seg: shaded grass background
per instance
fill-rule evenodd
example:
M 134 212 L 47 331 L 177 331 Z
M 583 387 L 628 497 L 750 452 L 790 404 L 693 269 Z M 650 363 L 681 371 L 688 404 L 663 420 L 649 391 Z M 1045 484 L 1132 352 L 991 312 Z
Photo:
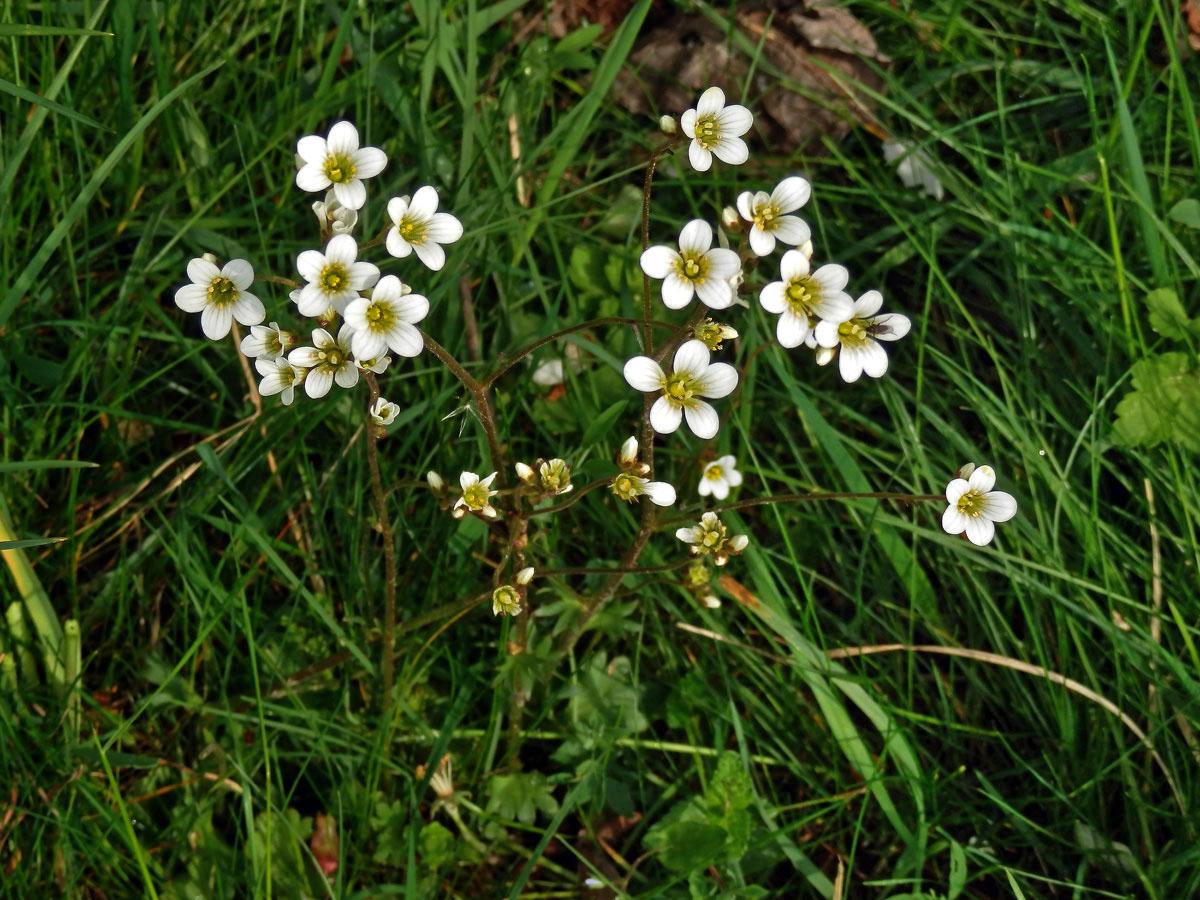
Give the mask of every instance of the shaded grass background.
M 1178 57 L 1179 18 L 1168 4 L 854 5 L 894 63 L 876 107 L 888 130 L 942 160 L 946 199 L 936 203 L 900 186 L 865 129 L 813 156 L 760 155 L 744 169 L 659 173 L 654 237 L 665 241 L 688 216 L 714 217 L 738 192 L 800 170 L 816 185 L 807 213 L 818 249 L 915 321 L 883 382 L 846 386 L 803 353 L 761 353 L 713 449 L 738 454 L 751 494 L 819 489 L 937 492 L 964 459 L 993 464 L 1022 510 L 985 552 L 940 532 L 937 509 L 855 504 L 771 507 L 732 517 L 755 541 L 727 573 L 762 602 L 768 619 L 734 602 L 706 611 L 662 579 L 634 580 L 570 659 L 555 668 L 539 650 L 596 580 L 559 578 L 538 592 L 530 653 L 507 659 L 509 624 L 454 604 L 488 587 L 483 531 L 451 522 L 420 490 L 391 493 L 405 579 L 395 718 L 372 706 L 382 571 L 361 450 L 343 451 L 361 416 L 359 394 L 254 413 L 233 348 L 211 346 L 171 301 L 188 258 L 209 249 L 281 275 L 314 239 L 308 197 L 294 189 L 293 141 L 346 116 L 391 158 L 364 215 L 378 224 L 385 198 L 431 182 L 468 229 L 442 274 L 395 266 L 431 299 L 430 333 L 468 360 L 459 277 L 468 276 L 485 362 L 584 316 L 634 313 L 637 284 L 590 290 L 571 277 L 572 255 L 628 266 L 637 259 L 634 226 L 605 215 L 656 139 L 651 126 L 587 88 L 582 52 L 603 81 L 638 28 L 634 20 L 608 46 L 559 50 L 535 33 L 513 41 L 510 3 L 371 8 L 235 2 L 208 4 L 9 4 L 1 21 L 97 28 L 112 36 L 1 34 L 0 78 L 53 99 L 93 122 L 0 92 L 3 460 L 91 459 L 100 469 L 7 472 L 0 483 L 21 537 L 66 536 L 64 545 L 28 553 L 59 612 L 82 623 L 84 727 L 77 739 L 60 725 L 58 700 L 32 680 L 0 700 L 0 864 L 6 896 L 508 896 L 570 896 L 581 889 L 589 831 L 641 812 L 613 849 L 630 862 L 644 853 L 646 828 L 711 781 L 715 750 L 738 752 L 755 781 L 756 854 L 722 870 L 721 885 L 758 884 L 771 896 L 829 896 L 840 856 L 854 897 L 949 891 L 952 841 L 967 848 L 968 897 L 1192 896 L 1199 886 L 1196 842 L 1144 747 L 1109 714 L 1045 681 L 973 662 L 899 653 L 846 660 L 832 679 L 819 650 L 899 641 L 991 650 L 1066 674 L 1120 705 L 1150 733 L 1190 811 L 1197 806 L 1196 503 L 1192 458 L 1169 447 L 1137 452 L 1114 445 L 1110 422 L 1130 365 L 1156 346 L 1139 301 L 1149 288 L 1173 285 L 1193 312 L 1196 238 L 1164 215 L 1196 190 L 1195 65 Z M 616 367 L 638 344 L 614 329 L 579 337 L 590 366 L 551 404 L 515 369 L 496 396 L 515 458 L 564 455 L 580 483 L 605 474 L 637 411 Z M 480 860 L 460 837 L 436 872 L 418 836 L 435 798 L 415 768 L 452 751 L 457 784 L 486 808 L 491 776 L 512 770 L 504 718 L 515 671 L 535 680 L 519 763 L 547 776 L 562 811 L 520 828 L 502 808 L 468 815 L 492 849 Z M 406 409 L 383 448 L 385 476 L 398 480 L 481 467 L 486 445 L 451 378 L 424 356 L 389 369 L 384 393 Z M 530 551 L 543 567 L 611 562 L 636 529 L 634 516 L 594 496 L 534 535 Z M 343 853 L 328 889 L 307 873 L 307 817 L 336 816 Z M 662 443 L 658 458 L 691 510 L 698 443 L 682 434 Z M 688 896 L 685 881 L 653 857 L 640 863 L 626 888 L 633 897 Z M 772 335 L 773 324 L 756 307 L 737 315 L 739 362 Z M 299 685 L 276 688 L 287 677 L 344 648 L 350 660 Z M 1151 525 L 1161 541 L 1162 610 L 1152 602 Z M 643 558 L 648 565 L 678 560 L 676 541 L 664 532 Z M 737 640 L 732 646 L 678 630 L 680 620 Z M 625 413 L 610 431 L 588 427 L 621 400 Z M 508 118 L 518 117 L 522 161 L 510 159 Z M 517 175 L 535 187 L 534 209 L 517 204 Z M 298 512 L 311 552 L 289 534 L 288 510 Z M 268 310 L 285 316 L 286 292 L 267 285 Z M 719 881 L 702 873 L 693 890 L 715 892 Z

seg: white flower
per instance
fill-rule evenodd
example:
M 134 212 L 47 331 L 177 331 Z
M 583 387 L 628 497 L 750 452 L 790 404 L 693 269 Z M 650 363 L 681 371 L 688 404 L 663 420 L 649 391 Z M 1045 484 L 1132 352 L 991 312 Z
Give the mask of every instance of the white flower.
M 692 139 L 689 149 L 689 160 L 696 171 L 706 171 L 711 167 L 713 155 L 727 164 L 740 165 L 748 159 L 748 148 L 740 136 L 746 133 L 753 123 L 753 116 L 746 107 L 738 105 L 725 106 L 725 96 L 720 87 L 709 87 L 701 96 L 696 108 L 687 110 L 681 117 L 681 126 L 685 135 Z
M 703 303 L 713 309 L 725 309 L 733 304 L 735 297 L 730 281 L 740 273 L 741 263 L 736 251 L 712 247 L 713 231 L 706 221 L 697 219 L 684 226 L 679 237 L 679 252 L 662 245 L 649 248 L 641 254 L 641 268 L 650 277 L 663 280 L 662 293 L 663 304 L 672 309 L 682 309 L 690 303 L 694 295 L 698 294 Z
M 457 518 L 464 516 L 467 510 L 478 512 L 487 517 L 492 518 L 497 516 L 496 510 L 491 506 L 489 498 L 497 493 L 489 488 L 498 473 L 494 472 L 482 479 L 475 473 L 462 472 L 460 476 L 461 494 L 453 507 L 452 514 Z
M 944 195 L 944 189 L 941 183 L 931 170 L 934 165 L 932 158 L 923 150 L 913 151 L 908 144 L 894 140 L 888 140 L 883 143 L 883 154 L 886 162 L 890 163 L 900 160 L 897 166 L 897 175 L 905 186 L 911 188 L 920 186 L 925 194 L 941 201 Z
M 335 234 L 351 234 L 358 220 L 358 212 L 354 209 L 348 209 L 338 202 L 335 192 L 331 190 L 327 192 L 324 201 L 316 201 L 311 205 L 318 219 L 320 229 Z
M 945 495 L 949 506 L 942 516 L 942 527 L 948 534 L 959 534 L 965 531 L 968 539 L 978 546 L 987 545 L 994 536 L 995 522 L 1002 522 L 1013 518 L 1017 511 L 1017 503 L 1013 496 L 1005 492 L 992 490 L 996 479 L 994 469 L 985 465 L 971 469 L 969 464 L 962 471 L 968 478 L 955 478 L 947 485 Z
M 714 408 L 698 397 L 719 398 L 729 395 L 738 383 L 738 372 L 733 366 L 723 363 L 709 363 L 710 352 L 702 341 L 690 340 L 681 345 L 674 355 L 672 375 L 667 376 L 657 362 L 645 356 L 634 357 L 624 365 L 624 375 L 627 382 L 636 390 L 645 392 L 662 391 L 662 395 L 653 404 L 650 411 L 650 422 L 656 433 L 667 434 L 674 432 L 685 415 L 690 429 L 701 439 L 709 439 L 716 435 L 719 425 L 719 418 Z
M 822 346 L 833 346 L 837 336 L 837 326 L 851 318 L 854 308 L 853 300 L 844 291 L 849 275 L 845 268 L 836 264 L 827 264 L 810 273 L 809 259 L 798 249 L 783 254 L 780 265 L 782 280 L 769 283 L 760 292 L 760 303 L 768 312 L 780 315 L 777 326 L 777 338 L 784 348 L 794 348 L 805 342 L 810 332 L 810 316 L 821 320 L 814 330 L 816 342 Z
M 882 304 L 882 294 L 872 289 L 854 301 L 853 317 L 837 326 L 837 334 L 840 375 L 848 383 L 856 381 L 864 372 L 870 377 L 879 378 L 887 371 L 889 357 L 879 341 L 893 341 L 902 338 L 910 331 L 911 323 L 907 317 L 899 314 L 876 315 Z M 825 365 L 833 355 L 833 348 L 818 348 L 818 363 Z
M 390 356 L 384 356 L 361 359 L 356 356 L 355 363 L 358 368 L 362 371 L 369 371 L 375 374 L 381 374 L 385 372 L 391 362 Z
M 748 545 L 748 537 L 744 535 L 727 536 L 727 529 L 715 512 L 705 512 L 697 526 L 680 528 L 675 532 L 678 539 L 692 545 L 691 550 L 693 555 L 711 555 L 716 566 L 724 566 L 730 555 L 742 552 Z
M 305 378 L 305 391 L 313 399 L 326 396 L 334 380 L 340 386 L 347 389 L 355 386 L 359 379 L 359 371 L 350 355 L 353 330 L 343 325 L 336 339 L 325 329 L 318 328 L 313 331 L 314 347 L 303 347 L 290 351 L 287 362 L 309 370 Z
M 811 194 L 811 187 L 808 181 L 798 175 L 782 180 L 769 195 L 765 192 L 743 192 L 737 199 L 738 210 L 743 218 L 752 223 L 749 238 L 750 247 L 757 256 L 766 256 L 775 249 L 776 240 L 798 247 L 811 239 L 810 227 L 801 218 L 787 214 L 802 207 L 808 200 Z
M 239 350 L 248 358 L 274 360 L 285 354 L 299 341 L 295 332 L 281 329 L 277 322 L 271 321 L 268 326 L 258 325 L 250 325 L 250 334 L 242 339 Z
M 621 473 L 615 477 L 611 487 L 612 493 L 626 502 L 635 502 L 639 496 L 645 496 L 658 506 L 669 506 L 675 503 L 677 495 L 673 486 L 664 482 L 652 482 L 643 477 L 626 473 Z
M 187 264 L 187 274 L 192 283 L 179 288 L 175 295 L 175 303 L 186 312 L 201 312 L 201 327 L 207 338 L 214 340 L 223 339 L 228 333 L 235 318 L 243 325 L 253 326 L 262 322 L 265 316 L 265 308 L 258 298 L 246 290 L 254 281 L 253 269 L 246 260 L 234 259 L 219 268 L 209 259 L 195 258 Z
M 379 174 L 386 167 L 387 157 L 382 150 L 372 147 L 360 148 L 358 131 L 350 122 L 340 121 L 332 126 L 326 139 L 316 135 L 305 136 L 297 142 L 297 153 L 306 164 L 296 173 L 296 184 L 303 190 L 311 192 L 324 191 L 331 188 L 340 204 L 347 209 L 358 210 L 365 204 L 366 190 L 362 180 Z
M 305 371 L 283 358 L 260 358 L 255 361 L 255 368 L 263 378 L 257 389 L 261 397 L 279 394 L 282 405 L 291 405 L 294 399 L 295 386 L 305 378 Z
M 401 410 L 398 404 L 388 401 L 382 397 L 378 397 L 370 409 L 369 414 L 370 420 L 375 424 L 381 426 L 386 426 L 392 424 Z
M 743 481 L 742 474 L 735 469 L 736 459 L 731 455 L 725 455 L 714 460 L 705 467 L 697 490 L 702 497 L 711 495 L 718 500 L 723 500 L 727 498 L 731 488 L 741 485 Z
M 445 261 L 445 253 L 440 245 L 457 241 L 463 235 L 463 227 L 457 218 L 450 214 L 437 212 L 438 198 L 436 190 L 430 186 L 423 186 L 417 190 L 410 201 L 402 197 L 393 198 L 388 201 L 387 212 L 394 225 L 386 235 L 386 249 L 391 255 L 401 258 L 406 257 L 415 250 L 419 259 L 431 270 L 441 270 Z
M 358 298 L 359 292 L 375 284 L 379 277 L 379 269 L 369 262 L 356 262 L 357 244 L 352 235 L 340 234 L 331 238 L 324 251 L 306 250 L 297 256 L 297 270 L 307 283 L 298 295 L 292 294 L 302 316 L 317 316 L 332 308 L 341 314 L 350 302 Z
M 355 330 L 352 348 L 356 357 L 367 359 L 379 356 L 388 348 L 401 356 L 416 357 L 423 348 L 423 339 L 419 330 L 413 326 L 429 313 L 429 303 L 424 296 L 412 293 L 404 293 L 402 283 L 395 275 L 387 275 L 380 279 L 372 291 L 370 299 L 361 297 L 349 302 L 344 311 L 345 323 Z

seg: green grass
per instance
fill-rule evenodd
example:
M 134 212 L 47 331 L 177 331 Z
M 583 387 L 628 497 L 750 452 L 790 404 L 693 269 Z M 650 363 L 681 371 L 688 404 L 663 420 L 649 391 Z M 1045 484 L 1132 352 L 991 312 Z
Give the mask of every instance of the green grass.
M 841 859 L 847 897 L 1187 898 L 1200 892 L 1195 810 L 1200 807 L 1197 492 L 1192 453 L 1173 443 L 1130 449 L 1111 428 L 1133 364 L 1172 345 L 1149 328 L 1145 293 L 1170 286 L 1195 315 L 1197 232 L 1167 216 L 1176 202 L 1200 195 L 1195 58 L 1181 59 L 1176 4 L 854 3 L 892 63 L 881 94 L 858 89 L 889 132 L 936 157 L 947 194 L 939 203 L 902 187 L 864 128 L 805 157 L 752 144 L 751 163 L 702 175 L 663 166 L 655 182 L 654 241 L 793 170 L 815 184 L 806 210 L 820 257 L 845 263 L 859 292 L 875 286 L 915 323 L 882 381 L 846 385 L 802 350 L 761 352 L 711 449 L 735 454 L 747 478 L 739 497 L 818 490 L 938 493 L 961 462 L 991 463 L 1021 509 L 984 551 L 940 530 L 941 505 L 856 501 L 764 506 L 727 517 L 753 544 L 727 567 L 721 610 L 703 609 L 666 574 L 632 576 L 566 659 L 548 652 L 600 575 L 536 580 L 527 652 L 508 656 L 518 626 L 478 604 L 500 549 L 473 520 L 456 523 L 413 480 L 486 467 L 488 445 L 459 385 L 429 354 L 395 363 L 381 381 L 404 411 L 380 450 L 401 567 L 397 687 L 390 712 L 378 696 L 383 567 L 361 434 L 362 390 L 255 414 L 233 347 L 212 345 L 172 301 L 188 259 L 208 250 L 284 276 L 315 239 L 310 200 L 294 187 L 294 141 L 346 117 L 391 158 L 363 213 L 373 233 L 386 198 L 431 182 L 468 229 L 441 274 L 390 264 L 432 301 L 426 329 L 477 374 L 534 339 L 588 317 L 638 314 L 639 278 L 610 288 L 599 270 L 634 268 L 641 240 L 621 188 L 638 190 L 655 129 L 602 94 L 637 34 L 647 3 L 610 39 L 556 48 L 536 30 L 514 41 L 511 2 L 434 5 L 122 3 L 5 4 L 0 20 L 0 493 L 16 540 L 65 539 L 5 551 L 4 606 L 25 594 L 29 616 L 0 630 L 0 895 L 15 897 L 571 897 L 598 876 L 634 897 L 832 897 Z M 627 328 L 576 334 L 588 366 L 551 402 L 522 363 L 497 382 L 496 409 L 513 459 L 568 458 L 578 485 L 607 474 L 639 411 L 618 367 L 639 345 Z M 528 553 L 539 568 L 613 566 L 637 530 L 638 516 L 598 491 L 556 518 L 534 520 Z M 1056 681 L 975 658 L 898 650 L 858 656 L 826 652 L 894 643 L 984 651 L 1063 675 L 1112 704 L 1148 735 L 1168 774 L 1118 715 Z M 658 472 L 680 488 L 682 512 L 697 512 L 698 441 L 683 433 L 657 442 Z M 755 303 L 731 316 L 742 337 L 722 355 L 743 365 L 775 328 Z M 38 635 L 62 641 L 44 610 L 80 624 L 81 675 L 42 654 Z M 341 849 L 335 875 L 321 880 L 308 845 L 316 815 L 333 817 Z M 443 754 L 452 755 L 457 820 L 437 801 L 429 776 Z M 670 530 L 655 535 L 640 562 L 655 567 L 683 559 Z M 285 288 L 260 284 L 271 318 L 290 315 Z M 479 324 L 480 359 L 469 353 L 463 291 Z M 514 686 L 528 692 L 519 736 L 508 723 Z M 522 160 L 510 157 L 509 117 L 518 122 Z M 621 402 L 615 427 L 590 427 Z M 519 174 L 535 202 L 518 204 Z

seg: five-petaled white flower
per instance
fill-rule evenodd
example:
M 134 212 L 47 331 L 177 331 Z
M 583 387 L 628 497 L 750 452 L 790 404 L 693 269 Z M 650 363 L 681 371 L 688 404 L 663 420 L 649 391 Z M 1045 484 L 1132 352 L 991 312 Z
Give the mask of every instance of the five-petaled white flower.
M 977 546 L 983 546 L 990 542 L 994 536 L 995 522 L 1008 521 L 1017 513 L 1017 503 L 1013 496 L 1005 492 L 992 490 L 996 480 L 995 472 L 990 466 L 984 465 L 976 468 L 970 462 L 959 470 L 960 477 L 955 478 L 947 485 L 945 495 L 949 506 L 942 516 L 942 527 L 948 534 L 959 534 L 965 531 L 968 539 Z
M 876 315 L 882 304 L 882 293 L 873 289 L 855 300 L 852 319 L 837 325 L 837 349 L 821 347 L 817 351 L 817 362 L 822 365 L 828 363 L 836 351 L 839 356 L 840 375 L 848 384 L 855 381 L 865 372 L 869 377 L 878 378 L 885 374 L 888 367 L 888 354 L 878 342 L 900 340 L 910 331 L 911 321 L 901 314 Z
M 736 251 L 720 248 L 712 248 L 713 232 L 707 221 L 696 219 L 684 226 L 679 237 L 679 251 L 662 245 L 649 248 L 641 254 L 641 268 L 650 277 L 663 280 L 662 293 L 663 304 L 672 309 L 681 309 L 690 303 L 694 295 L 698 295 L 703 303 L 713 309 L 723 309 L 732 305 L 735 295 L 731 282 L 740 272 L 741 263 Z
M 307 316 L 317 316 L 332 308 L 341 314 L 350 302 L 358 298 L 360 291 L 373 286 L 379 277 L 379 270 L 374 264 L 356 261 L 358 247 L 354 238 L 347 234 L 339 234 L 330 239 L 324 251 L 306 250 L 297 256 L 297 270 L 307 283 L 297 296 L 296 292 L 291 293 L 301 314 Z
M 734 367 L 725 363 L 709 363 L 710 352 L 701 340 L 689 340 L 681 345 L 674 355 L 672 374 L 667 375 L 654 359 L 642 356 L 632 358 L 624 365 L 624 378 L 634 389 L 645 392 L 661 391 L 662 395 L 653 404 L 650 411 L 650 422 L 656 433 L 667 434 L 675 432 L 684 416 L 692 431 L 701 439 L 709 439 L 717 435 L 719 418 L 714 408 L 698 397 L 721 398 L 730 394 L 738 383 L 738 373 Z
M 344 313 L 346 324 L 354 329 L 352 349 L 356 357 L 367 359 L 377 357 L 389 348 L 401 356 L 416 357 L 423 349 L 423 338 L 414 324 L 423 320 L 429 311 L 429 303 L 423 295 L 404 292 L 400 279 L 391 274 L 380 279 L 372 291 L 370 299 L 360 297 L 347 304 Z
M 306 393 L 314 399 L 326 396 L 334 380 L 340 386 L 347 389 L 355 386 L 359 379 L 359 371 L 351 356 L 351 341 L 354 333 L 352 328 L 343 324 L 336 339 L 325 329 L 318 328 L 313 331 L 314 347 L 303 347 L 290 351 L 288 361 L 293 365 L 308 369 L 304 384 Z
M 297 333 L 280 328 L 278 322 L 272 321 L 268 326 L 258 325 L 249 326 L 251 333 L 242 339 L 240 346 L 241 353 L 248 358 L 274 360 L 287 353 L 298 341 Z
M 638 497 L 645 496 L 652 502 L 659 506 L 669 506 L 675 504 L 677 493 L 673 486 L 664 482 L 653 482 L 643 477 L 624 472 L 615 477 L 611 487 L 612 494 L 627 502 L 636 502 Z
M 260 396 L 271 396 L 279 393 L 282 405 L 291 405 L 294 399 L 295 386 L 305 378 L 305 370 L 290 363 L 287 359 L 277 357 L 275 358 L 260 358 L 255 361 L 255 367 L 262 377 L 258 389 Z
M 396 418 L 400 411 L 400 408 L 398 404 L 388 401 L 382 397 L 376 399 L 369 411 L 369 418 L 375 424 L 381 426 L 386 426 L 391 424 Z
M 438 198 L 436 190 L 428 185 L 417 189 L 410 202 L 406 197 L 391 198 L 386 209 L 394 225 L 386 234 L 386 249 L 393 256 L 403 258 L 415 251 L 419 259 L 431 270 L 441 270 L 445 261 L 445 253 L 441 245 L 457 241 L 463 235 L 463 227 L 457 218 L 450 214 L 437 212 Z
M 748 546 L 749 538 L 745 535 L 728 536 L 726 527 L 715 512 L 707 512 L 702 515 L 700 523 L 693 527 L 681 527 L 676 532 L 676 538 L 690 544 L 692 555 L 711 555 L 716 566 L 725 566 L 730 554 L 739 554 Z
M 362 180 L 379 174 L 386 167 L 387 157 L 382 150 L 372 147 L 360 147 L 357 129 L 350 122 L 340 121 L 332 126 L 326 139 L 314 134 L 303 137 L 297 142 L 297 153 L 306 164 L 296 173 L 296 184 L 303 190 L 312 192 L 332 190 L 341 206 L 351 210 L 362 209 L 366 199 L 366 190 Z
M 234 319 L 244 325 L 252 326 L 261 323 L 265 316 L 265 308 L 258 298 L 246 290 L 254 281 L 253 269 L 246 260 L 238 259 L 229 260 L 221 269 L 208 259 L 195 257 L 187 264 L 187 274 L 192 283 L 179 288 L 175 295 L 175 303 L 186 312 L 201 312 L 201 326 L 206 337 L 213 340 L 223 339 L 228 333 Z
M 707 496 L 711 495 L 718 500 L 723 500 L 727 498 L 731 488 L 739 486 L 743 483 L 743 476 L 735 469 L 736 459 L 731 455 L 725 455 L 714 460 L 706 465 L 703 471 L 698 490 L 700 496 Z
M 783 255 L 780 265 L 782 280 L 769 283 L 760 292 L 760 303 L 768 312 L 780 315 L 777 326 L 777 338 L 784 348 L 794 348 L 805 342 L 810 332 L 810 317 L 820 320 L 813 331 L 817 345 L 829 347 L 836 343 L 838 326 L 852 317 L 854 310 L 853 300 L 844 290 L 849 278 L 847 270 L 841 265 L 825 264 L 812 273 L 808 258 L 800 250 L 791 250 Z
M 810 240 L 811 232 L 806 222 L 799 217 L 787 214 L 800 208 L 807 202 L 811 194 L 811 185 L 803 177 L 793 176 L 782 180 L 769 195 L 762 191 L 741 193 L 737 199 L 738 211 L 744 219 L 752 223 L 748 237 L 751 249 L 759 258 L 773 252 L 777 240 L 793 246 L 799 246 Z
M 493 518 L 497 516 L 497 512 L 490 503 L 490 497 L 498 492 L 489 488 L 498 473 L 494 472 L 482 479 L 475 473 L 463 471 L 460 475 L 460 483 L 461 493 L 452 510 L 452 515 L 456 518 L 462 518 L 468 510 L 477 512 L 486 517 Z
M 689 160 L 696 171 L 706 171 L 711 167 L 713 155 L 727 164 L 738 165 L 745 163 L 749 156 L 747 145 L 741 138 L 750 128 L 753 123 L 753 115 L 746 107 L 739 105 L 725 106 L 725 96 L 721 88 L 713 86 L 707 89 L 700 97 L 696 108 L 685 111 L 680 120 L 684 134 L 692 139 L 689 149 Z

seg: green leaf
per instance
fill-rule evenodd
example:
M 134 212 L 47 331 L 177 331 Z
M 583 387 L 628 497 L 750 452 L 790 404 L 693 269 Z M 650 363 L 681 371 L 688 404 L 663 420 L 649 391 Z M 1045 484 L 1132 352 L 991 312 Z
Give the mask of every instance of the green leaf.
M 1176 340 L 1183 338 L 1191 323 L 1185 312 L 1176 292 L 1169 288 L 1160 288 L 1149 293 L 1146 298 L 1151 326 L 1159 335 Z
M 948 900 L 954 900 L 962 891 L 965 885 L 967 876 L 967 863 L 964 848 L 956 841 L 951 840 L 950 849 L 950 870 L 948 878 Z
M 1200 229 L 1200 200 L 1189 198 L 1180 201 L 1173 206 L 1167 214 L 1170 219 L 1193 229 Z
M 539 810 L 551 816 L 558 812 L 559 804 L 551 793 L 552 787 L 541 773 L 531 772 L 489 778 L 487 811 L 505 819 L 515 820 L 528 825 L 533 824 Z
M 0 38 L 7 37 L 17 37 L 55 35 L 71 36 L 82 35 L 112 37 L 114 33 L 71 27 L 24 24 L 2 23 L 0 27 Z
M 424 862 L 432 869 L 440 869 L 455 859 L 456 855 L 455 848 L 456 840 L 453 833 L 437 822 L 433 822 L 426 825 L 420 830 L 418 838 L 419 851 Z
M 50 538 L 28 539 L 8 541 L 0 541 L 0 551 L 23 549 L 59 543 L 67 540 L 67 538 L 60 537 L 56 538 Z
M 666 829 L 666 842 L 661 857 L 663 864 L 677 872 L 688 872 L 710 865 L 722 852 L 727 841 L 726 831 L 720 826 L 702 822 L 680 821 Z
M 99 464 L 88 461 L 66 460 L 28 460 L 16 462 L 0 463 L 0 474 L 11 472 L 58 468 L 97 468 Z
M 105 131 L 112 131 L 100 123 L 57 102 L 38 95 L 37 94 L 7 80 L 0 77 L 0 91 L 11 95 L 79 122 L 87 126 Z
M 581 446 L 585 447 L 592 447 L 605 435 L 611 430 L 627 408 L 628 399 L 622 399 L 612 404 L 595 418 L 588 427 L 582 439 Z
M 1151 446 L 1170 440 L 1177 441 L 1189 450 L 1200 451 L 1200 374 L 1191 369 L 1188 354 L 1173 352 L 1141 360 L 1132 367 L 1131 377 L 1134 389 L 1119 402 L 1116 408 L 1115 436 L 1121 443 L 1132 446 Z
M 724 816 L 731 811 L 748 808 L 754 801 L 753 784 L 745 771 L 741 758 L 733 751 L 726 751 L 720 756 L 717 768 L 706 793 L 706 799 L 711 810 L 718 816 Z

